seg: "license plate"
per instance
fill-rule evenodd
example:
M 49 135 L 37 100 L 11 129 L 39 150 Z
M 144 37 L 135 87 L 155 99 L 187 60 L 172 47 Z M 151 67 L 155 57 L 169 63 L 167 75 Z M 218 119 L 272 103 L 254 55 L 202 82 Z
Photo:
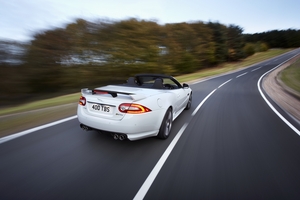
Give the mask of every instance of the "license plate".
M 110 114 L 112 113 L 113 109 L 113 107 L 108 105 L 96 104 L 89 104 L 89 109 L 92 111 L 101 113 Z

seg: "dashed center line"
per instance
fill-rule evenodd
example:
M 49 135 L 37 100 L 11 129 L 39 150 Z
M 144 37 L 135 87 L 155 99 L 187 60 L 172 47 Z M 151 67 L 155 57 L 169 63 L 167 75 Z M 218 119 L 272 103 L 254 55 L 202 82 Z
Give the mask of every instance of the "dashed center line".
M 235 77 L 238 78 L 247 74 L 249 72 L 246 72 L 237 76 Z
M 262 67 L 259 67 L 257 68 L 250 71 L 253 72 L 261 68 Z

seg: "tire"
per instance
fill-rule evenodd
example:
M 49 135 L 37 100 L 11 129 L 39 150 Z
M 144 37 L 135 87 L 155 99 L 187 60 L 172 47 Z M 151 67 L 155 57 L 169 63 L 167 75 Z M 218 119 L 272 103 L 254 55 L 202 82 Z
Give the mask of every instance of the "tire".
M 161 139 L 167 139 L 170 133 L 172 125 L 173 118 L 172 116 L 172 112 L 171 108 L 169 108 L 166 113 L 164 117 L 158 134 L 157 137 Z
M 190 93 L 189 99 L 187 104 L 185 108 L 185 110 L 189 110 L 191 108 L 192 100 L 192 93 Z

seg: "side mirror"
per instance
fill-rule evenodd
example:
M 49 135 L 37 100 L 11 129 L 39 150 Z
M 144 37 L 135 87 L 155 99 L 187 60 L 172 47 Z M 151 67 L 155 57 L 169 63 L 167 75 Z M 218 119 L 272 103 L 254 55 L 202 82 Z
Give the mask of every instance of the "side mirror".
M 185 83 L 183 83 L 183 88 L 189 88 L 189 85 Z

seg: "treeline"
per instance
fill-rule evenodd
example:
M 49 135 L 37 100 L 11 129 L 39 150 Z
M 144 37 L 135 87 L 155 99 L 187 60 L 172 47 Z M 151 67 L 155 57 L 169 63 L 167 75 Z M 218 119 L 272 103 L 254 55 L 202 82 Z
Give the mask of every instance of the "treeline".
M 289 29 L 287 30 L 275 30 L 261 33 L 251 34 L 246 34 L 244 35 L 245 41 L 251 43 L 255 43 L 258 41 L 268 44 L 269 48 L 295 48 L 300 47 L 300 30 Z
M 161 25 L 155 22 L 133 19 L 118 21 L 101 21 L 93 22 L 79 19 L 63 28 L 57 28 L 35 34 L 33 39 L 28 45 L 5 41 L 0 42 L 1 97 L 1 103 L 10 102 L 14 99 L 19 102 L 24 99 L 43 94 L 50 94 L 67 93 L 77 91 L 84 87 L 93 87 L 111 83 L 123 82 L 128 77 L 138 73 L 161 73 L 170 74 L 174 76 L 193 72 L 205 68 L 212 67 L 224 62 L 240 60 L 259 51 L 266 51 L 270 47 L 296 47 L 300 33 L 294 29 L 292 33 L 296 41 L 290 41 L 279 46 L 274 45 L 273 37 L 277 42 L 279 35 L 272 37 L 268 35 L 244 35 L 241 27 L 234 25 L 227 26 L 216 22 L 209 22 L 181 23 Z M 291 29 L 285 32 L 288 36 Z

